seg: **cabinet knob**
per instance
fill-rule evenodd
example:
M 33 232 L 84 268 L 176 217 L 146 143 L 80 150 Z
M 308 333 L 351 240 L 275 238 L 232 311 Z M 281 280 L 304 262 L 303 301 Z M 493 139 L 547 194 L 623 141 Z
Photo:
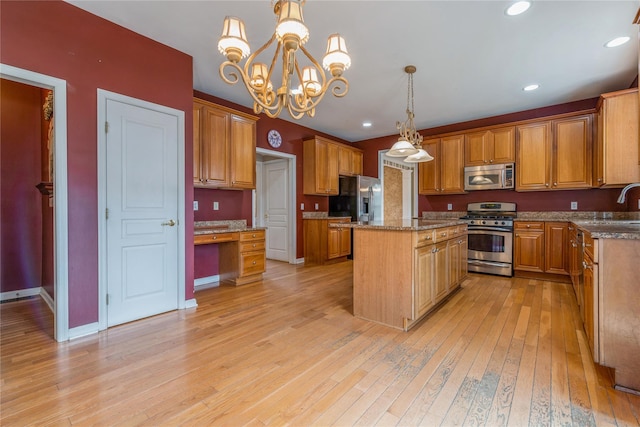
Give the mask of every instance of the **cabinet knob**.
M 255 248 L 256 246 L 256 244 L 254 244 L 251 246 Z
M 553 186 L 557 186 L 558 185 L 556 181 L 555 183 L 554 181 Z
M 492 160 L 491 158 L 490 163 L 493 163 L 493 159 Z
M 545 187 L 549 187 L 549 183 L 545 183 Z
M 597 182 L 601 182 L 604 180 L 602 178 L 598 178 L 597 181 Z
M 217 236 L 213 236 L 213 240 L 216 240 L 217 238 Z
M 527 228 L 530 228 L 532 226 L 529 224 L 527 224 Z
M 254 261 L 253 260 L 252 265 L 256 265 L 256 261 Z

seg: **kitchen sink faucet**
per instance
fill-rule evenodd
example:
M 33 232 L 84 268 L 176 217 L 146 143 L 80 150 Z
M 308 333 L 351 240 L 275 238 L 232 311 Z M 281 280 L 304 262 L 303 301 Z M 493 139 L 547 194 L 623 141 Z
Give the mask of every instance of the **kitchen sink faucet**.
M 640 187 L 640 183 L 631 183 L 623 188 L 617 200 L 617 203 L 622 204 L 625 202 L 626 197 L 626 193 L 632 188 L 636 187 Z

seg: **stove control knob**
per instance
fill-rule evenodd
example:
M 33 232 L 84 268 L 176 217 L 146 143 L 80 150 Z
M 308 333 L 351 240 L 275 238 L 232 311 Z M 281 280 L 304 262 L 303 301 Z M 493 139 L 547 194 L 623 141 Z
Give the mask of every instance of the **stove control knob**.
M 475 222 L 476 221 L 472 220 L 471 219 L 470 224 L 475 224 Z
M 494 225 L 498 225 L 499 223 L 500 222 L 496 221 L 495 220 Z
M 481 221 L 481 224 L 484 224 L 482 225 L 486 224 L 486 221 L 482 220 L 484 221 Z
M 506 225 L 506 222 L 504 221 L 502 221 L 501 225 Z

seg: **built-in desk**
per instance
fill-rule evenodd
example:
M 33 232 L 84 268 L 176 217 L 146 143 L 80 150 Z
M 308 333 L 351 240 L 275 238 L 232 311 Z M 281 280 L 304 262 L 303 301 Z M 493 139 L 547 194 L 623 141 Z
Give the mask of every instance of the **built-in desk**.
M 264 229 L 231 230 L 217 227 L 197 227 L 194 232 L 194 245 L 218 244 L 219 260 L 219 270 L 220 282 L 236 285 L 241 285 L 262 280 L 262 275 L 266 270 L 265 233 Z

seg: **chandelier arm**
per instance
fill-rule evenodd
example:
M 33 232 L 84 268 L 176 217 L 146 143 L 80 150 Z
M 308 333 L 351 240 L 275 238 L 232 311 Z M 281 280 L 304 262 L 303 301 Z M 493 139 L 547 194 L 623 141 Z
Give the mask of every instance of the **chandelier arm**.
M 318 61 L 313 57 L 303 45 L 300 45 L 299 49 L 300 49 L 307 58 L 311 61 L 313 65 L 317 70 L 321 77 L 321 86 L 324 92 L 326 82 L 326 78 L 325 73 L 322 67 Z
M 229 61 L 225 61 L 220 66 L 220 74 L 222 79 L 229 84 L 235 84 L 241 79 L 254 102 L 254 111 L 259 111 L 255 104 L 257 104 L 266 111 L 264 112 L 273 110 L 277 108 L 278 112 L 280 111 L 282 107 L 275 106 L 264 102 L 257 96 L 255 91 L 250 83 L 250 80 L 242 68 L 236 63 Z M 225 74 L 225 68 L 230 67 L 238 72 L 240 77 L 233 71 L 229 72 L 230 79 Z
M 314 109 L 320 103 L 327 92 L 329 92 L 328 88 L 335 83 L 336 85 L 339 81 L 344 84 L 344 89 L 340 86 L 335 86 L 331 88 L 331 92 L 334 96 L 338 97 L 342 97 L 346 95 L 348 91 L 348 82 L 343 76 L 337 76 L 330 79 L 322 89 L 318 95 L 313 97 L 309 97 L 309 103 L 302 107 L 291 106 L 289 111 L 293 110 L 300 113 L 307 113 Z M 309 116 L 313 117 L 312 115 Z

